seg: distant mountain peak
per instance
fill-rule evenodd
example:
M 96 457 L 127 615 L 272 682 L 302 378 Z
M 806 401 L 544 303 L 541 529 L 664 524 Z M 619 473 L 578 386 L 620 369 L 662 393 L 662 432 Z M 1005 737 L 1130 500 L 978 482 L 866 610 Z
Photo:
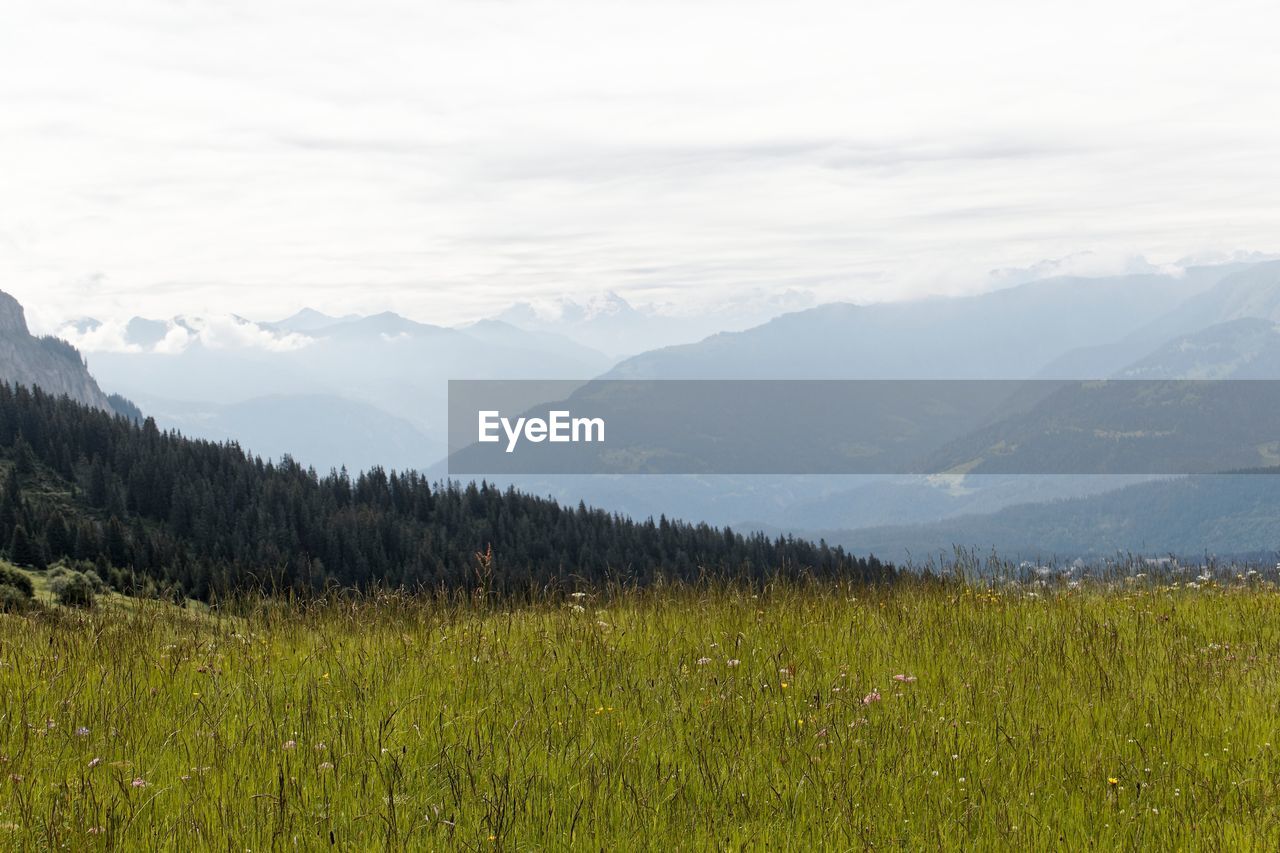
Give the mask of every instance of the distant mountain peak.
M 607 291 L 597 297 L 589 300 L 584 303 L 577 303 L 584 315 L 588 317 L 610 316 L 620 314 L 631 314 L 638 313 L 631 303 L 614 291 Z
M 290 316 L 278 321 L 262 324 L 267 327 L 291 332 L 306 333 L 315 332 L 342 323 L 361 319 L 360 315 L 350 314 L 339 317 L 331 316 L 310 307 L 304 307 Z
M 63 327 L 73 330 L 79 335 L 83 335 L 94 331 L 102 327 L 102 322 L 95 318 L 87 316 L 71 319 Z
M 453 330 L 438 326 L 422 323 L 405 317 L 393 311 L 384 311 L 376 314 L 340 321 L 332 325 L 316 330 L 316 334 L 328 337 L 357 337 L 369 335 L 379 335 L 390 338 L 405 337 L 435 336 L 442 334 L 452 334 Z
M 303 307 L 285 320 L 288 321 L 300 321 L 307 322 L 316 321 L 331 322 L 338 319 L 310 307 Z
M 499 314 L 494 319 L 521 327 L 533 324 L 574 324 L 626 317 L 642 317 L 645 313 L 638 310 L 625 299 L 614 291 L 608 291 L 580 300 L 567 297 L 543 302 L 518 302 Z
M 148 348 L 153 346 L 165 338 L 168 333 L 169 327 L 168 322 L 135 316 L 128 321 L 125 328 L 125 342 L 130 345 Z

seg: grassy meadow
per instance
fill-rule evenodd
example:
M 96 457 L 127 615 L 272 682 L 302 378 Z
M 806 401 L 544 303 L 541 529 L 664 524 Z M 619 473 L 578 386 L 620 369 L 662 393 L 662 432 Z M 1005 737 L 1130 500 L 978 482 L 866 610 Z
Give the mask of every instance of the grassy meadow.
M 560 596 L 528 605 L 396 595 L 305 604 L 253 599 L 215 612 L 110 596 L 87 611 L 49 605 L 27 615 L 0 615 L 0 847 L 7 849 L 509 849 L 1044 849 L 1279 849 L 1280 833 L 1280 596 L 1272 584 L 1232 578 L 1217 583 L 1002 586 L 902 584 L 894 588 L 669 588 Z

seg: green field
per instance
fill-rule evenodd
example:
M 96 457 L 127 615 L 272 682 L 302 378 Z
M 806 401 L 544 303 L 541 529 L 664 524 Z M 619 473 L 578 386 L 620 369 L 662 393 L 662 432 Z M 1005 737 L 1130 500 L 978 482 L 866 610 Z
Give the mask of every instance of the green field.
M 1208 584 L 1021 587 L 901 584 L 894 588 L 658 589 L 565 597 L 519 606 L 396 595 L 304 605 L 260 600 L 213 612 L 111 596 L 83 612 L 50 604 L 29 615 L 0 615 L 0 847 L 7 849 L 752 849 L 979 848 L 1280 849 L 1280 595 L 1270 583 L 1232 580 Z

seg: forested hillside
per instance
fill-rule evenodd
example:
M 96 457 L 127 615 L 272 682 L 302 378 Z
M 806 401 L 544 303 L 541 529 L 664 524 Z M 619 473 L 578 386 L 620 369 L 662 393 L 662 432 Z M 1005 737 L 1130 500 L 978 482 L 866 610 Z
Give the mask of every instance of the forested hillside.
M 353 477 L 342 471 L 321 476 L 287 459 L 275 464 L 246 454 L 238 446 L 193 440 L 158 430 L 150 419 L 141 424 L 44 393 L 0 384 L 0 445 L 5 467 L 0 495 L 0 542 L 15 563 L 39 566 L 59 558 L 96 562 L 99 574 L 119 588 L 145 587 L 206 599 L 229 590 L 253 587 L 310 592 L 329 585 L 458 587 L 479 585 L 511 593 L 559 581 L 621 579 L 645 583 L 660 575 L 689 579 L 705 573 L 763 579 L 775 575 L 837 576 L 872 581 L 892 579 L 893 568 L 874 559 L 855 559 L 839 549 L 804 541 L 739 535 L 729 530 L 662 519 L 638 522 L 580 505 L 569 510 L 550 500 L 482 485 L 432 484 L 416 473 L 399 474 L 376 468 Z M 491 548 L 492 560 L 476 559 Z
M 994 550 L 1006 559 L 1067 560 L 1078 557 L 1091 561 L 1126 554 L 1161 556 L 1172 554 L 1189 559 L 1258 559 L 1273 563 L 1280 553 L 1280 467 L 1242 473 L 1196 476 L 1137 484 L 1111 492 L 1067 500 L 1015 505 L 990 514 L 961 516 L 927 524 L 870 527 L 848 531 L 828 531 L 831 541 L 855 542 L 891 559 L 913 558 L 918 564 L 940 556 L 949 559 L 957 545 L 984 553 Z

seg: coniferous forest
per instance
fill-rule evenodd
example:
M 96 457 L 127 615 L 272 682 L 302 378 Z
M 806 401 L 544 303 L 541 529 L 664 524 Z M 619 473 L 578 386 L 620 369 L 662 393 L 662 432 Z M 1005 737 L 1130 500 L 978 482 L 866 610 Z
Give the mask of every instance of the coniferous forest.
M 0 439 L 5 469 L 0 487 L 0 541 L 12 562 L 38 568 L 60 559 L 92 564 L 102 578 L 119 590 L 208 599 L 232 590 L 255 589 L 309 593 L 329 587 L 485 588 L 511 594 L 555 584 L 622 582 L 646 584 L 659 577 L 688 580 L 709 575 L 757 580 L 808 575 L 873 582 L 893 579 L 894 568 L 873 558 L 856 558 L 823 543 L 752 535 L 665 519 L 638 521 L 581 505 L 569 510 L 550 500 L 483 484 L 431 483 L 418 474 L 373 469 L 353 476 L 342 470 L 322 475 L 287 458 L 275 463 L 252 456 L 236 445 L 190 439 L 158 429 L 152 420 L 136 421 L 33 390 L 0 384 Z

